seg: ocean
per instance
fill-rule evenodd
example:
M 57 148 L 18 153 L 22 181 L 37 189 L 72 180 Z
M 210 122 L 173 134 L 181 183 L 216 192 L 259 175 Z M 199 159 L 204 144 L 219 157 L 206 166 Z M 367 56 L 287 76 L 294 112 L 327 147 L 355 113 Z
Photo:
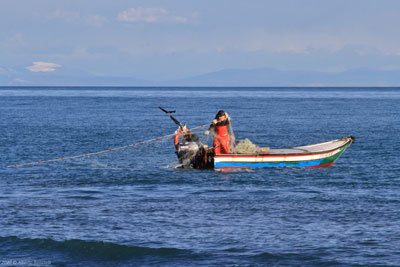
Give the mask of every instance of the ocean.
M 400 88 L 206 88 L 38 87 L 0 87 L 0 266 L 294 266 L 400 266 L 400 138 Z M 351 135 L 357 139 L 331 168 L 280 168 L 252 169 L 230 172 L 178 169 L 172 135 L 177 127 L 170 118 L 159 110 L 158 106 L 177 111 L 174 116 L 190 128 L 209 124 L 219 110 L 225 110 L 231 116 L 233 129 L 237 139 L 248 138 L 258 145 L 274 148 L 299 146 L 323 142 Z M 138 143 L 120 150 L 46 163 L 12 167 L 8 166 L 90 153 Z M 194 131 L 202 137 L 205 127 Z

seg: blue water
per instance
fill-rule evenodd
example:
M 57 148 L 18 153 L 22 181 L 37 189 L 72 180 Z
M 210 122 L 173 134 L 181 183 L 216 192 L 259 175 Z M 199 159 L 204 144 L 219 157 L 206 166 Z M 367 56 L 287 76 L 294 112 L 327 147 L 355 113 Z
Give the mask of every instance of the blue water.
M 0 93 L 0 265 L 109 266 L 155 265 L 160 266 L 286 266 L 290 265 L 323 266 L 400 266 L 400 167 L 399 148 L 400 88 L 28 88 L 2 87 Z M 352 135 L 358 139 L 332 167 L 319 169 L 275 168 L 224 173 L 212 171 L 174 169 L 176 162 L 172 137 L 113 152 L 45 164 L 8 169 L 8 165 L 76 155 L 117 147 L 171 134 L 176 128 L 172 121 L 158 109 L 158 105 L 177 110 L 175 117 L 193 127 L 210 122 L 219 109 L 224 109 L 232 116 L 234 132 L 239 139 L 248 138 L 260 146 L 287 147 L 317 143 Z

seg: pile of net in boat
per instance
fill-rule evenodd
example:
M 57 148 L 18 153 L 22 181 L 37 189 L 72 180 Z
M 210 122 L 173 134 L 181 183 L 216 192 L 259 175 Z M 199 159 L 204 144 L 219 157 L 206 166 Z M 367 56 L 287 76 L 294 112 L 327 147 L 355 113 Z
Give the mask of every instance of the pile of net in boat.
M 269 148 L 270 147 L 260 147 L 251 142 L 248 138 L 247 138 L 237 142 L 232 151 L 235 154 L 251 154 L 264 153 L 268 152 Z

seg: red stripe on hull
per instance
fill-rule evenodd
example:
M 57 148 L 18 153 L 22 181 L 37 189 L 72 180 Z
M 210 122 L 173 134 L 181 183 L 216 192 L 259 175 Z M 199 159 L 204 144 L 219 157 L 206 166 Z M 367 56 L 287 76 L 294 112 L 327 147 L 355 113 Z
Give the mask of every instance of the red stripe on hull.
M 332 161 L 332 162 L 324 164 L 313 166 L 309 166 L 309 168 L 315 168 L 324 167 L 328 167 L 332 166 L 335 162 L 336 161 Z

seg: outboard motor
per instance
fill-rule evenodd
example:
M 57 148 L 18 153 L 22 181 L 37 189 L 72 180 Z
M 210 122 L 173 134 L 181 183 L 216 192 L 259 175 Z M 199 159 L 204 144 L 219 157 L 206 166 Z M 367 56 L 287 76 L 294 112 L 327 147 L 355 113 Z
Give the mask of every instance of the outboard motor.
M 199 147 L 197 143 L 193 141 L 183 141 L 183 142 L 179 144 L 179 148 L 177 152 L 177 154 L 179 161 L 182 165 L 184 168 L 193 167 L 193 162 L 199 150 Z

